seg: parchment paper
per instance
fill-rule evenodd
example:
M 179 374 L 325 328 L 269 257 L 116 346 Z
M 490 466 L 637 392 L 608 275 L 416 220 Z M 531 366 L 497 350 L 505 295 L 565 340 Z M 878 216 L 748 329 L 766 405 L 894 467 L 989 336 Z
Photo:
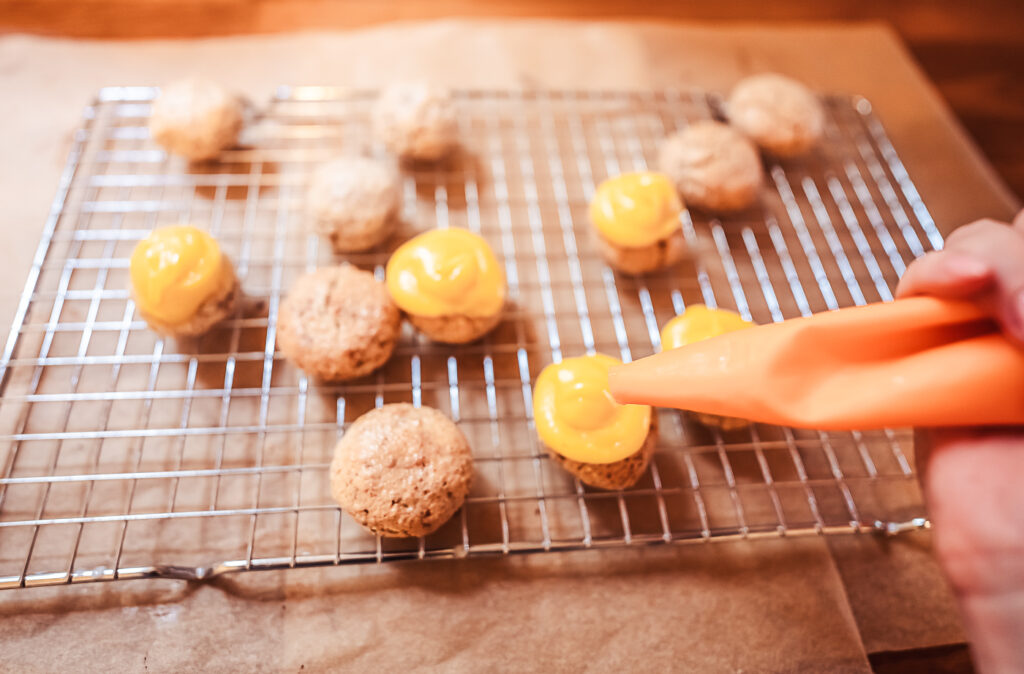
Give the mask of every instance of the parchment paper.
M 951 596 L 931 556 L 927 533 L 883 541 L 864 535 L 462 561 L 246 574 L 199 586 L 160 581 L 0 592 L 3 669 L 23 671 L 62 669 L 158 671 L 348 669 L 552 670 L 869 671 L 866 653 L 953 643 L 963 640 Z M 819 90 L 860 93 L 871 99 L 942 231 L 981 216 L 1009 217 L 1017 204 L 967 140 L 892 34 L 881 26 L 779 28 L 630 24 L 447 21 L 338 34 L 122 43 L 80 42 L 13 36 L 0 37 L 0 148 L 0 197 L 4 246 L 15 254 L 0 269 L 0 324 L 9 325 L 81 109 L 101 85 L 157 83 L 201 71 L 261 101 L 280 83 L 376 86 L 398 79 L 424 76 L 443 84 L 483 87 L 635 88 L 692 85 L 724 90 L 742 74 L 768 69 L 791 73 Z

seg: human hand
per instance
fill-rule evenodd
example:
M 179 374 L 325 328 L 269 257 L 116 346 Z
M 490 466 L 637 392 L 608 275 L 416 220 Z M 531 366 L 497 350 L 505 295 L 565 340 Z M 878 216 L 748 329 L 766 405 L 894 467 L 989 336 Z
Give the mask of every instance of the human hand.
M 915 438 L 916 459 L 933 525 L 935 549 L 960 604 L 979 672 L 1024 672 L 1024 487 L 1024 428 L 995 428 L 991 429 L 918 429 Z M 985 219 L 957 229 L 948 239 L 944 250 L 927 254 L 909 266 L 897 289 L 897 297 L 922 294 L 970 300 L 982 305 L 1000 324 L 1007 335 L 1024 347 L 1024 211 L 1019 212 L 1012 226 Z

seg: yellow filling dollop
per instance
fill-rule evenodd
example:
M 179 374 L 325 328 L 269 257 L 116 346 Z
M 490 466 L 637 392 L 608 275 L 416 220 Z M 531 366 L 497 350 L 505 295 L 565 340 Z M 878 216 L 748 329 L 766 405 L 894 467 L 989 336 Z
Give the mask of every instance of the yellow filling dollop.
M 233 273 L 230 263 L 225 260 L 215 239 L 209 234 L 191 225 L 176 225 L 156 229 L 137 244 L 130 258 L 130 275 L 135 301 L 142 312 L 162 322 L 173 325 L 184 323 L 192 317 L 203 302 L 213 295 Z
M 689 306 L 684 313 L 670 320 L 663 328 L 661 334 L 662 349 L 667 350 L 677 348 L 730 332 L 753 327 L 754 323 L 746 320 L 733 311 L 709 308 L 702 304 Z
M 644 405 L 621 405 L 614 401 L 609 391 L 608 374 L 610 368 L 623 364 L 617 359 L 602 353 L 567 359 L 544 368 L 536 380 L 533 398 L 533 409 L 536 427 L 542 441 L 557 453 L 572 460 L 595 464 L 605 464 L 625 459 L 641 449 L 650 431 L 652 409 Z
M 504 272 L 487 242 L 481 237 L 465 229 L 451 228 L 430 231 L 412 238 L 397 249 L 388 261 L 386 269 L 386 284 L 393 299 L 402 310 L 414 315 L 433 317 L 455 315 L 474 317 L 489 317 L 501 311 L 505 303 L 506 283 Z
M 647 171 L 622 174 L 605 180 L 598 186 L 590 206 L 589 212 L 591 221 L 601 235 L 611 243 L 626 248 L 637 248 L 647 246 L 667 238 L 680 228 L 679 216 L 683 206 L 675 187 L 669 176 L 656 172 Z

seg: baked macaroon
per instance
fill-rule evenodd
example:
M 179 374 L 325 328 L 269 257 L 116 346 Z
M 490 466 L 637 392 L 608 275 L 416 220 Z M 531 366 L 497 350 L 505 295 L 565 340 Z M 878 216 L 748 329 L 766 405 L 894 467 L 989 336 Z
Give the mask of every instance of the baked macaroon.
M 132 253 L 129 264 L 132 296 L 140 315 L 154 331 L 167 336 L 192 337 L 205 333 L 216 324 L 233 313 L 240 294 L 239 283 L 231 262 L 223 253 L 212 235 L 194 226 L 185 224 L 157 228 L 137 244 Z
M 331 495 L 353 519 L 373 533 L 388 537 L 408 537 L 425 536 L 437 530 L 461 507 L 468 493 L 473 474 L 472 452 L 465 436 L 449 418 L 436 409 L 397 402 L 372 410 L 361 416 L 352 424 L 337 443 L 330 468 Z
M 659 168 L 672 179 L 687 206 L 714 212 L 726 213 L 746 209 L 756 200 L 764 179 L 760 156 L 755 145 L 745 136 L 728 125 L 714 120 L 703 120 L 692 124 L 667 138 L 661 146 L 659 154 Z
M 618 359 L 602 354 L 590 355 L 566 359 L 543 368 L 536 381 L 533 394 L 533 413 L 538 435 L 552 458 L 585 484 L 602 489 L 617 490 L 633 486 L 646 471 L 657 443 L 657 430 L 652 408 L 644 405 L 619 405 L 611 396 L 608 384 L 608 373 L 611 368 L 623 364 Z
M 383 365 L 393 352 L 401 328 L 401 314 L 391 299 L 385 286 L 370 273 L 347 264 L 319 269 L 300 277 L 280 304 L 277 322 L 277 344 L 286 358 L 311 376 L 327 381 L 342 381 L 366 375 Z
M 661 349 L 668 350 L 678 348 L 730 332 L 749 328 L 755 325 L 735 312 L 723 309 L 710 308 L 702 304 L 695 304 L 686 308 L 684 312 L 666 323 L 661 332 Z M 750 423 L 743 419 L 703 413 L 690 412 L 697 420 L 707 426 L 716 427 L 727 432 L 746 428 Z
M 306 209 L 314 231 L 330 242 L 335 252 L 341 253 L 365 251 L 385 241 L 396 229 L 401 202 L 401 184 L 399 175 L 389 163 L 365 157 L 339 157 L 321 165 L 312 174 L 306 194 Z
M 796 80 L 775 73 L 765 73 L 743 79 L 733 89 L 727 101 L 727 112 L 730 123 L 769 153 L 782 158 L 794 157 L 807 153 L 816 145 L 824 134 L 825 114 L 822 104 L 812 91 Z
M 385 89 L 380 95 L 372 111 L 373 134 L 392 152 L 403 159 L 418 161 L 436 161 L 450 154 L 457 144 L 458 136 L 457 111 L 449 91 L 420 82 L 395 84 Z
M 686 245 L 681 227 L 680 216 L 683 206 L 672 180 L 663 173 L 645 171 L 621 174 L 607 179 L 598 185 L 589 207 L 589 218 L 595 232 L 602 255 L 610 266 L 625 273 L 640 274 L 664 268 L 677 262 L 685 253 Z
M 192 161 L 202 161 L 214 158 L 223 150 L 236 144 L 244 119 L 242 100 L 217 83 L 209 80 L 192 77 L 173 82 L 163 87 L 152 105 L 149 123 L 150 136 L 168 152 L 182 156 Z
M 482 237 L 465 229 L 449 228 L 428 231 L 411 239 L 394 251 L 386 266 L 387 288 L 395 302 L 407 315 L 413 326 L 435 341 L 451 344 L 461 344 L 474 341 L 492 330 L 501 321 L 507 290 L 506 277 L 491 248 Z

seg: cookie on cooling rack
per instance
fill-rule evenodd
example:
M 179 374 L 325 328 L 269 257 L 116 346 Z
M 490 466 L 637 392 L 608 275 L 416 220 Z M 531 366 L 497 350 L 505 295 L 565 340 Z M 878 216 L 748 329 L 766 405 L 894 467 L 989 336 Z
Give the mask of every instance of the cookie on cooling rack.
M 356 521 L 374 533 L 388 537 L 424 536 L 436 531 L 461 507 L 468 493 L 473 473 L 472 453 L 465 436 L 447 416 L 435 409 L 400 403 L 386 405 L 362 415 L 347 430 L 336 446 L 330 469 L 331 495 Z
M 804 154 L 816 145 L 824 133 L 825 115 L 821 102 L 805 85 L 793 79 L 775 73 L 765 73 L 743 79 L 734 87 L 727 101 L 727 113 L 731 124 L 765 150 L 779 157 L 792 157 Z
M 431 86 L 423 82 L 399 83 L 386 88 L 380 95 L 372 111 L 373 134 L 392 152 L 404 159 L 424 161 L 436 161 L 449 154 L 456 145 L 458 133 L 456 109 L 450 93 L 446 90 Z
M 411 324 L 435 341 L 452 344 L 464 344 L 478 339 L 498 325 L 502 317 L 507 289 L 504 272 L 487 242 L 480 236 L 465 229 L 451 228 L 429 231 L 412 238 L 397 249 L 387 263 L 386 277 L 388 290 L 396 303 L 409 317 Z
M 400 331 L 401 316 L 383 284 L 370 273 L 347 264 L 315 270 L 298 279 L 280 305 L 277 326 L 277 343 L 284 356 L 310 375 L 328 381 L 341 381 L 365 375 L 382 366 L 391 355 Z
M 712 120 L 703 120 L 695 123 L 668 137 L 661 146 L 659 154 L 659 168 L 674 181 L 687 206 L 714 212 L 729 212 L 745 209 L 754 202 L 763 182 L 763 173 L 760 157 L 754 144 L 743 135 L 728 125 Z
M 129 268 L 133 299 L 140 314 L 151 328 L 161 334 L 177 337 L 191 337 L 201 335 L 233 312 L 240 293 L 239 283 L 230 260 L 223 254 L 217 242 L 209 233 L 190 225 L 176 225 L 156 229 L 137 244 L 131 256 Z
M 679 260 L 687 250 L 679 219 L 683 206 L 670 178 L 662 173 L 647 171 L 621 174 L 607 179 L 598 186 L 589 208 L 589 218 L 596 234 L 602 255 L 609 265 L 625 273 L 638 274 L 654 271 L 668 266 Z
M 608 371 L 622 362 L 602 353 L 562 360 L 543 369 L 534 385 L 533 412 L 537 431 L 552 458 L 587 485 L 611 490 L 628 488 L 635 484 L 646 470 L 655 449 L 657 438 L 656 420 L 651 407 L 643 405 L 621 405 L 615 402 L 608 389 Z
M 717 308 L 709 308 L 702 304 L 695 304 L 688 307 L 683 314 L 678 315 L 666 323 L 661 332 L 661 349 L 666 350 L 678 348 L 733 331 L 754 327 L 755 324 L 745 319 L 736 312 Z M 727 432 L 746 428 L 749 424 L 745 419 L 702 413 L 692 413 L 695 418 L 704 425 L 716 427 Z
M 213 159 L 223 150 L 235 144 L 243 125 L 243 105 L 240 99 L 215 82 L 198 78 L 188 78 L 165 85 L 153 103 L 149 123 L 150 134 L 156 142 L 170 152 L 194 161 Z
M 320 165 L 312 174 L 306 196 L 306 209 L 314 231 L 329 241 L 335 251 L 340 253 L 365 251 L 385 241 L 395 230 L 401 202 L 400 177 L 390 164 L 370 158 L 354 156 L 338 158 Z

